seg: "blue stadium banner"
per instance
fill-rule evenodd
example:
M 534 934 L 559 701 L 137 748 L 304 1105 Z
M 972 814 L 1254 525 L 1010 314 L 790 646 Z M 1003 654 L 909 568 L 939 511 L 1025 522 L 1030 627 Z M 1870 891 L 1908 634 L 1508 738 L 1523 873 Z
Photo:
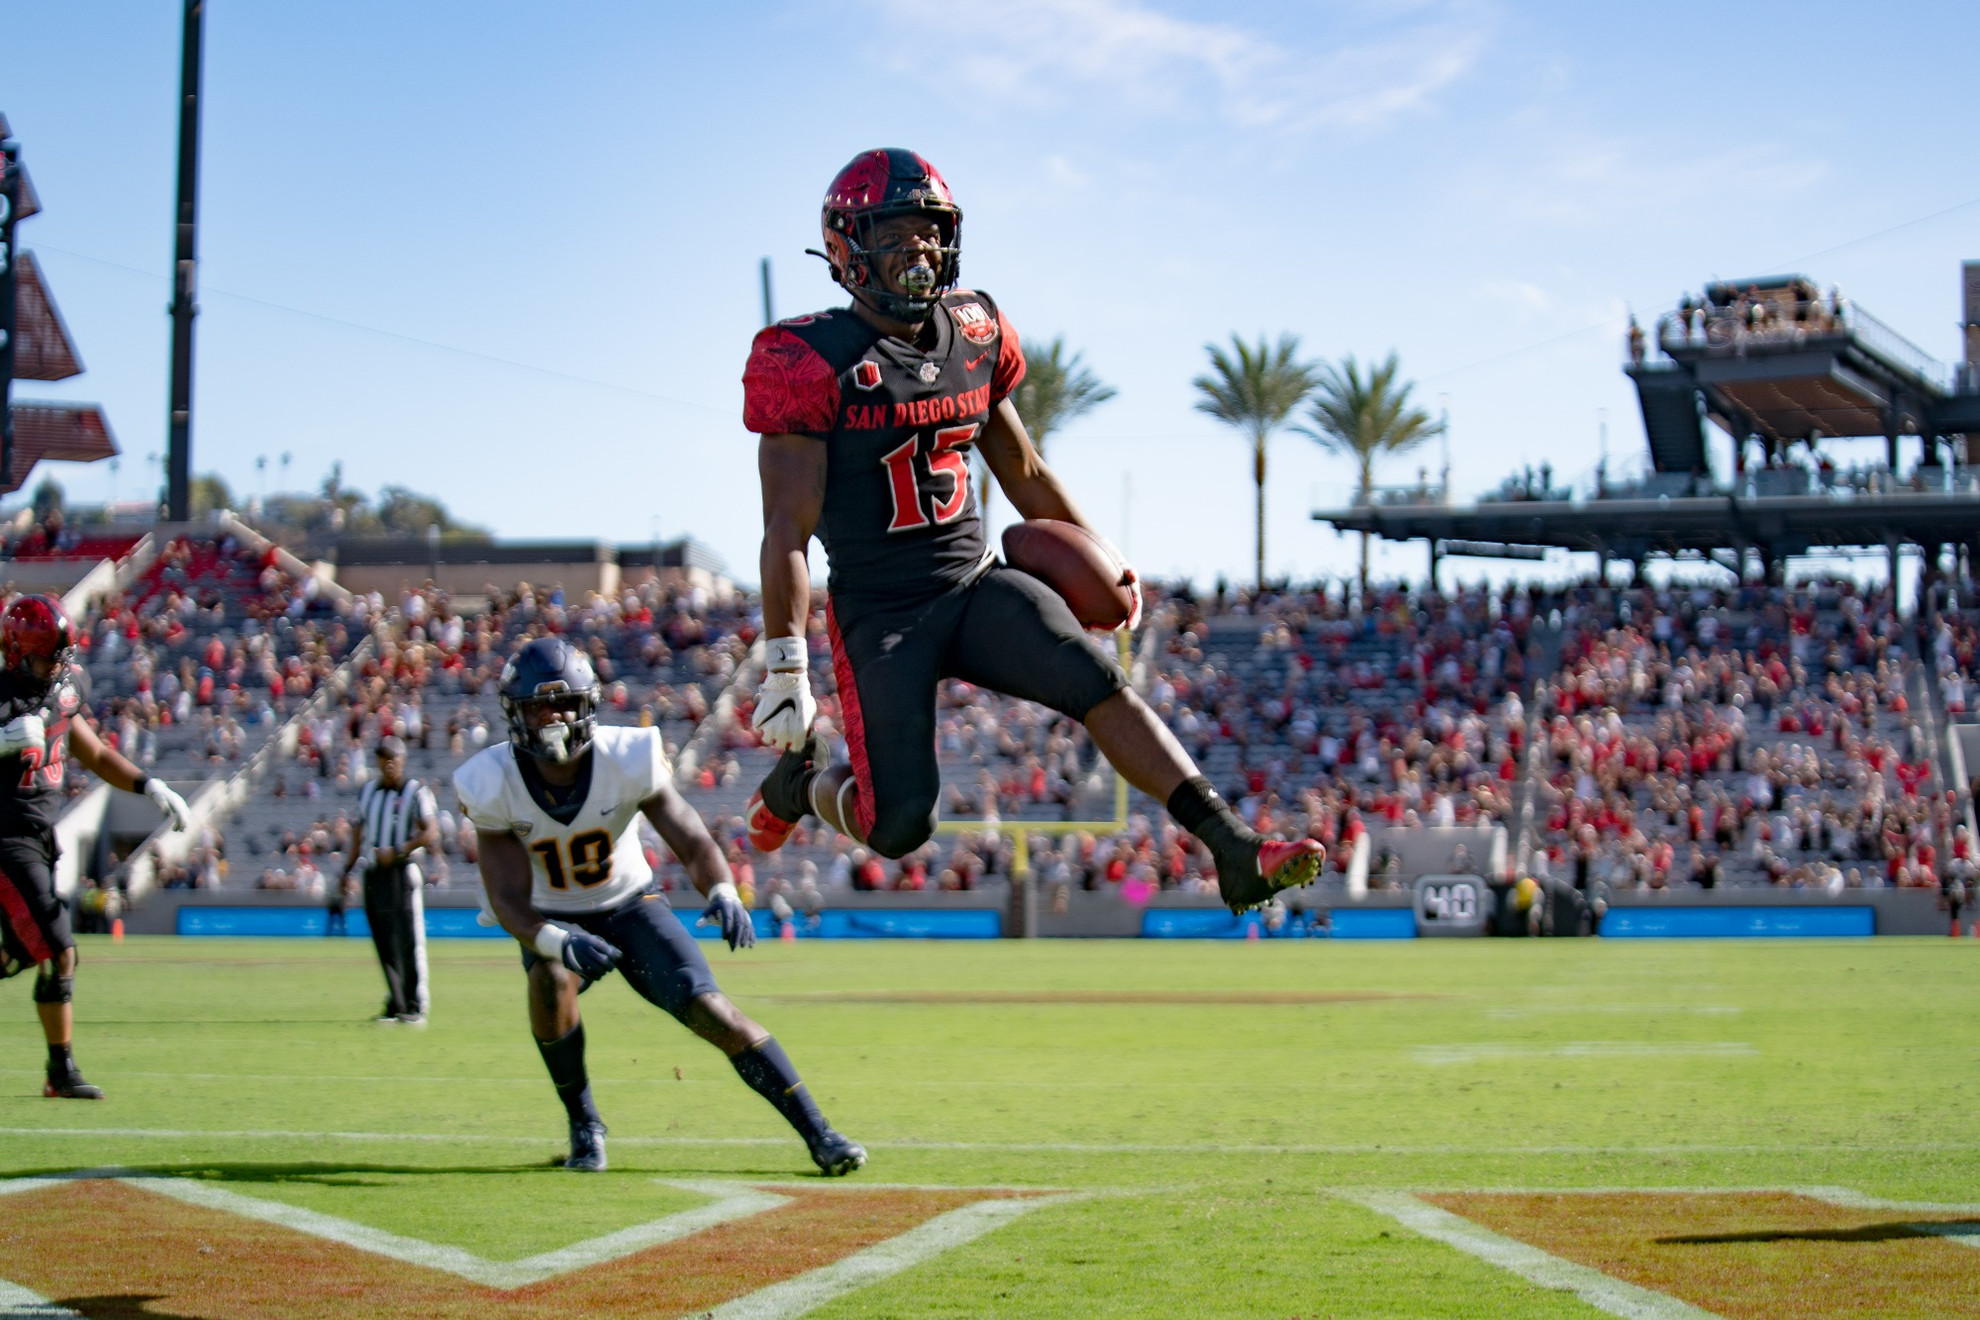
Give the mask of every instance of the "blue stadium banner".
M 1612 907 L 1602 919 L 1599 934 L 1606 938 L 1733 938 L 1778 937 L 1788 938 L 1867 937 L 1875 934 L 1875 909 L 1868 906 L 1755 907 L 1682 907 L 1660 908 Z
M 996 939 L 1002 937 L 1002 914 L 990 909 L 827 909 L 813 917 L 797 916 L 792 923 L 796 939 Z M 750 915 L 759 942 L 780 938 L 782 931 L 773 913 L 757 908 Z M 692 910 L 680 910 L 676 913 L 696 936 L 708 941 L 721 938 L 715 924 L 697 924 Z
M 221 937 L 325 937 L 329 914 L 321 907 L 206 906 L 181 906 L 176 913 L 175 932 L 182 936 Z M 477 924 L 478 908 L 426 908 L 425 925 L 428 938 L 509 938 L 502 929 Z M 354 907 L 346 916 L 344 936 L 369 939 L 370 931 L 364 911 Z
M 1144 911 L 1141 934 L 1145 938 L 1171 939 L 1322 938 L 1351 939 L 1408 939 L 1417 936 L 1415 912 L 1406 908 L 1337 908 L 1328 913 L 1306 913 L 1290 917 L 1275 930 L 1256 911 L 1237 916 L 1222 908 L 1152 908 Z

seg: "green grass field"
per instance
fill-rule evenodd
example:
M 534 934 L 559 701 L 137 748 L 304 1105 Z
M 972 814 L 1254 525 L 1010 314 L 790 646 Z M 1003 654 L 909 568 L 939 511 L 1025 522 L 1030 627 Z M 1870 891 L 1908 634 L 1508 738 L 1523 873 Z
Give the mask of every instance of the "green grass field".
M 869 1146 L 873 1160 L 842 1189 L 895 1184 L 1072 1190 L 966 1242 L 822 1302 L 816 1316 L 1597 1316 L 1602 1308 L 1416 1232 L 1357 1198 L 1394 1190 L 1834 1187 L 1900 1202 L 1980 1201 L 1980 1139 L 1972 1128 L 1980 1035 L 1971 1006 L 1980 942 L 1883 939 L 1802 943 L 1575 941 L 1192 943 L 776 944 L 712 958 L 725 990 L 782 1040 L 834 1123 Z M 712 1051 L 612 978 L 584 997 L 594 1089 L 611 1131 L 612 1172 L 590 1178 L 550 1168 L 564 1141 L 562 1116 L 527 1035 L 517 957 L 505 941 L 433 945 L 434 1015 L 426 1030 L 372 1026 L 381 980 L 363 942 L 88 940 L 78 992 L 77 1059 L 110 1096 L 97 1105 L 39 1099 L 42 1052 L 23 978 L 0 987 L 0 1178 L 114 1166 L 166 1174 L 503 1262 L 539 1255 L 718 1200 L 724 1184 L 825 1189 L 789 1132 Z M 0 1276 L 87 1314 L 257 1315 L 252 1299 L 188 1292 L 157 1303 L 160 1239 L 128 1226 L 125 1201 L 62 1201 L 60 1219 L 88 1265 L 37 1281 L 7 1248 L 66 1185 L 0 1197 Z M 1827 1271 L 1883 1271 L 1895 1231 L 1861 1238 L 1779 1235 L 1692 1246 L 1705 1273 L 1794 1270 L 1793 1250 L 1822 1250 Z M 1890 1295 L 1868 1314 L 1967 1315 L 1980 1310 L 1980 1259 L 1958 1235 L 1926 1239 L 1936 1291 Z M 362 1314 L 299 1272 L 285 1314 Z M 802 1236 L 770 1234 L 730 1267 L 746 1275 Z M 1691 1268 L 1665 1235 L 1661 1269 Z M 624 1314 L 681 1314 L 662 1305 L 625 1303 Z M 1772 1314 L 1815 1313 L 1787 1299 Z M 853 1196 L 837 1221 L 867 1213 Z

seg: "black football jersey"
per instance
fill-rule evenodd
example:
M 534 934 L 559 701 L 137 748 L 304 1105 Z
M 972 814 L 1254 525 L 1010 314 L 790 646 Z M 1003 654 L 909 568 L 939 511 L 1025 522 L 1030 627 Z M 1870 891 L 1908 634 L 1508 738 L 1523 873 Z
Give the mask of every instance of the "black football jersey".
M 787 433 L 813 436 L 828 446 L 828 477 L 818 532 L 830 562 L 830 588 L 835 610 L 932 597 L 979 572 L 986 559 L 985 536 L 970 478 L 970 453 L 993 407 L 1015 389 L 1026 369 L 1016 333 L 987 294 L 964 290 L 944 295 L 935 314 L 934 344 L 928 351 L 886 335 L 846 308 L 797 317 L 767 328 L 756 336 L 745 374 L 745 426 L 758 434 Z
M 88 692 L 87 674 L 73 663 L 45 690 L 33 691 L 33 683 L 19 670 L 0 670 L 0 725 L 29 714 L 40 714 L 47 728 L 45 745 L 0 758 L 0 837 L 14 837 L 52 830 L 64 800 L 62 792 L 68 734 L 72 720 L 82 711 Z

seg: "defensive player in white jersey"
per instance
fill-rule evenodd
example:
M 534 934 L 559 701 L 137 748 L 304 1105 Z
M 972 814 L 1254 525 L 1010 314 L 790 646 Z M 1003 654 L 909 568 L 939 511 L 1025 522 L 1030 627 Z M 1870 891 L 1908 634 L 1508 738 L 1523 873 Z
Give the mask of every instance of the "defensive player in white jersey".
M 453 779 L 464 812 L 478 831 L 480 868 L 489 905 L 502 926 L 523 945 L 531 1029 L 570 1121 L 569 1169 L 604 1170 L 606 1129 L 590 1096 L 577 996 L 617 966 L 637 993 L 722 1050 L 746 1084 L 763 1096 L 802 1136 L 816 1165 L 832 1177 L 863 1166 L 865 1150 L 829 1126 L 776 1040 L 722 995 L 698 946 L 654 885 L 638 836 L 638 817 L 649 820 L 708 902 L 701 919 L 718 923 L 731 949 L 754 944 L 754 931 L 723 856 L 698 814 L 675 792 L 659 729 L 598 726 L 596 718 L 599 687 L 588 657 L 557 637 L 532 640 L 507 662 L 498 688 L 511 740 L 485 749 L 458 768 Z

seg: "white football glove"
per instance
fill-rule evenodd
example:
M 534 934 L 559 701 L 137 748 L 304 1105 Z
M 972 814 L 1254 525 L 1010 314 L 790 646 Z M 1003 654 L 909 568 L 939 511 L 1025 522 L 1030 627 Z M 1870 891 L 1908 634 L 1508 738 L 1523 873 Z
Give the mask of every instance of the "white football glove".
M 143 790 L 145 796 L 152 801 L 170 822 L 173 830 L 181 831 L 186 828 L 189 818 L 189 809 L 185 800 L 160 778 L 148 777 Z
M 45 723 L 41 715 L 27 713 L 0 727 L 0 756 L 15 755 L 31 747 L 45 747 L 46 737 Z
M 782 637 L 765 639 L 767 669 L 758 691 L 752 725 L 764 743 L 782 750 L 795 751 L 803 746 L 816 716 L 816 704 L 809 687 L 807 658 L 803 638 Z

